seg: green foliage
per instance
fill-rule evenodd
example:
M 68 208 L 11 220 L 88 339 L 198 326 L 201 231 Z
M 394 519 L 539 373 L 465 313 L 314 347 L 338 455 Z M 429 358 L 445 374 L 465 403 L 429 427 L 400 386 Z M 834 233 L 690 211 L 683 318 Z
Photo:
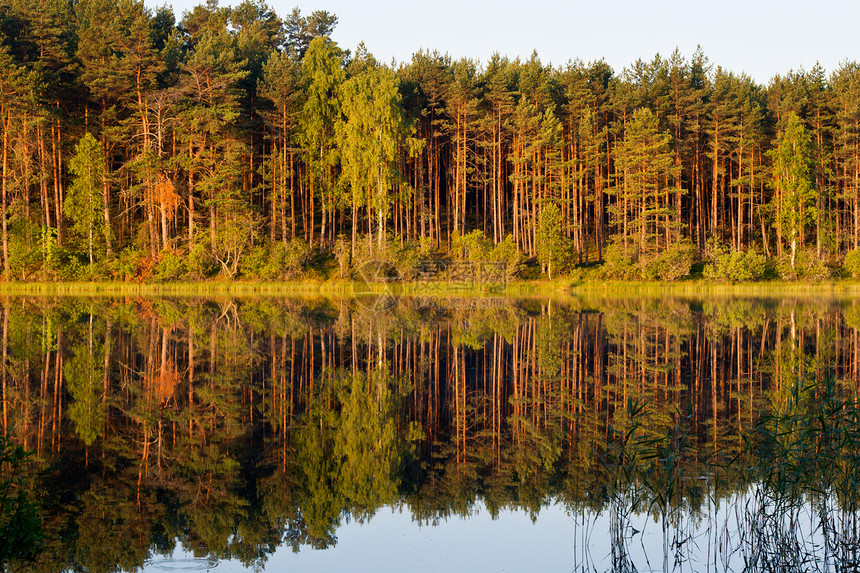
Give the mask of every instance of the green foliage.
M 814 186 L 814 158 L 811 137 L 798 116 L 792 112 L 789 116 L 785 129 L 779 133 L 777 148 L 769 151 L 768 155 L 773 164 L 772 177 L 772 184 L 776 192 L 774 199 L 779 220 L 783 228 L 783 234 L 789 242 L 791 250 L 790 266 L 793 273 L 796 265 L 796 250 L 806 225 L 814 222 L 817 215 L 815 203 L 816 193 Z
M 823 260 L 819 258 L 814 249 L 798 249 L 794 255 L 790 253 L 776 260 L 775 269 L 779 277 L 784 280 L 805 280 L 816 281 L 825 280 L 829 278 L 833 275 L 833 271 L 827 266 Z
M 42 523 L 38 515 L 36 506 L 30 500 L 24 487 L 22 474 L 29 455 L 21 446 L 12 444 L 0 433 L 0 570 L 5 570 L 9 560 L 33 560 L 41 549 L 43 537 Z
M 124 281 L 131 281 L 146 277 L 140 277 L 140 271 L 143 264 L 143 260 L 147 257 L 146 253 L 133 247 L 129 247 L 119 252 L 109 261 L 108 274 L 111 278 Z
M 168 281 L 177 280 L 185 277 L 187 273 L 186 260 L 182 253 L 171 250 L 166 250 L 161 252 L 153 269 L 153 279 L 160 281 Z
M 648 280 L 675 281 L 689 276 L 691 268 L 695 260 L 696 252 L 696 247 L 690 240 L 685 238 L 671 245 L 667 248 L 639 264 L 641 277 Z
M 596 274 L 601 277 L 622 280 L 633 280 L 637 279 L 669 281 L 675 281 L 689 276 L 696 256 L 696 249 L 692 242 L 685 238 L 671 245 L 662 251 L 651 253 L 644 253 L 637 258 L 632 249 L 624 247 L 622 238 L 617 238 L 614 242 L 608 245 L 604 251 L 604 263 Z
M 599 276 L 606 278 L 626 280 L 634 279 L 639 275 L 638 270 L 635 264 L 635 259 L 632 250 L 625 249 L 621 241 L 616 240 L 606 246 L 603 253 L 604 261 L 598 273 Z
M 253 242 L 253 236 L 258 222 L 251 212 L 240 204 L 227 204 L 225 208 L 226 215 L 215 232 L 215 240 L 212 246 L 212 255 L 220 265 L 222 273 L 228 278 L 233 278 L 237 276 L 242 259 L 251 247 Z
M 634 110 L 631 121 L 625 123 L 624 139 L 616 147 L 616 171 L 619 182 L 608 191 L 617 197 L 615 203 L 608 209 L 612 224 L 619 230 L 621 242 L 625 249 L 633 248 L 639 257 L 646 257 L 657 251 L 668 241 L 669 231 L 676 228 L 675 213 L 659 199 L 665 195 L 682 191 L 669 185 L 679 171 L 679 166 L 674 165 L 669 132 L 661 131 L 658 119 L 648 107 Z
M 412 280 L 417 276 L 422 260 L 420 246 L 412 242 L 406 241 L 402 242 L 385 238 L 381 243 L 369 235 L 360 239 L 356 244 L 355 255 L 352 259 L 353 277 L 359 280 Z
M 189 251 L 186 264 L 190 278 L 195 279 L 200 279 L 210 277 L 216 272 L 218 267 L 214 257 L 206 246 L 201 242 L 197 242 Z
M 849 250 L 845 256 L 842 267 L 844 272 L 854 278 L 860 278 L 860 248 Z
M 52 250 L 52 256 L 46 266 L 49 272 L 60 279 L 68 281 L 74 281 L 89 280 L 91 276 L 93 268 L 88 263 L 87 253 L 75 249 L 73 244 L 67 246 L 57 247 Z
M 493 247 L 492 242 L 484 235 L 483 231 L 476 229 L 464 235 L 455 230 L 451 235 L 452 251 L 452 255 L 455 259 L 467 261 L 475 263 L 486 261 Z
M 711 262 L 705 265 L 703 274 L 706 279 L 721 282 L 745 282 L 761 280 L 766 277 L 770 269 L 767 258 L 763 255 L 753 251 L 741 251 L 729 252 L 724 249 L 719 249 L 713 253 Z
M 553 269 L 558 273 L 567 263 L 570 258 L 570 243 L 564 234 L 562 214 L 557 205 L 553 202 L 545 205 L 541 211 L 539 226 L 536 237 L 538 258 L 549 278 L 553 279 Z
M 9 264 L 11 276 L 16 279 L 26 280 L 38 272 L 42 265 L 44 254 L 41 241 L 35 238 L 41 238 L 43 230 L 28 220 L 21 218 L 16 218 L 12 226 L 9 241 Z
M 290 280 L 298 278 L 305 272 L 313 257 L 313 249 L 299 237 L 286 243 L 278 242 L 271 246 L 256 246 L 242 263 L 242 276 L 267 280 Z
M 495 245 L 490 256 L 490 261 L 498 264 L 503 271 L 506 280 L 510 280 L 514 278 L 521 272 L 523 259 L 522 255 L 517 248 L 512 236 L 508 234 L 504 240 Z
M 349 270 L 351 262 L 351 254 L 350 245 L 342 237 L 338 237 L 333 248 L 333 253 L 338 263 L 339 271 L 339 277 L 344 279 L 348 277 Z
M 350 191 L 350 206 L 354 209 L 367 205 L 377 213 L 378 243 L 383 243 L 384 222 L 387 218 L 391 204 L 396 199 L 395 190 L 408 191 L 408 186 L 402 185 L 399 169 L 400 144 L 405 138 L 407 130 L 403 116 L 398 81 L 393 72 L 385 67 L 369 66 L 360 73 L 346 80 L 342 88 L 343 118 L 336 124 L 338 147 L 341 158 L 344 180 Z M 312 41 L 311 50 L 315 47 Z
M 504 240 L 494 245 L 490 239 L 480 230 L 474 230 L 462 236 L 456 230 L 452 235 L 452 256 L 455 260 L 469 262 L 474 266 L 479 279 L 483 278 L 492 282 L 511 280 L 522 272 L 523 257 L 517 248 L 512 236 L 508 235 Z
M 73 230 L 86 239 L 89 249 L 89 263 L 93 263 L 93 246 L 97 236 L 110 232 L 103 220 L 102 186 L 106 175 L 106 160 L 102 146 L 88 131 L 75 147 L 75 154 L 69 162 L 69 167 L 74 176 L 63 203 L 63 213 L 73 221 Z
M 328 36 L 312 39 L 302 61 L 302 71 L 306 81 L 305 97 L 304 104 L 298 116 L 300 140 L 306 155 L 313 187 L 320 198 L 324 209 L 334 208 L 336 201 L 336 183 L 333 171 L 339 163 L 338 142 L 335 137 L 336 125 L 341 116 L 340 90 L 345 78 L 345 73 L 342 67 L 342 52 Z

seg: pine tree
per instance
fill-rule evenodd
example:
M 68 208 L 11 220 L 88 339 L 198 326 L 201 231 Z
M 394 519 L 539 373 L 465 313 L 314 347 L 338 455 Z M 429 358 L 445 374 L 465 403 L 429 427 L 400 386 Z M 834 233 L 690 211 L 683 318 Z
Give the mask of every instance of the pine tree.
M 335 125 L 341 113 L 339 93 L 345 78 L 345 72 L 342 65 L 343 53 L 329 37 L 320 37 L 312 40 L 302 61 L 302 69 L 306 84 L 304 104 L 299 116 L 299 140 L 309 168 L 309 180 L 312 197 L 315 193 L 320 198 L 321 218 L 320 245 L 326 242 L 326 228 L 329 218 L 334 221 L 333 212 L 337 204 L 337 184 L 338 150 L 335 134 Z M 311 221 L 313 221 L 313 209 L 311 209 Z
M 445 177 L 446 154 L 448 146 L 446 135 L 449 122 L 445 107 L 445 95 L 451 80 L 451 62 L 449 57 L 440 54 L 420 51 L 412 56 L 410 64 L 399 71 L 403 96 L 404 113 L 410 123 L 416 126 L 416 140 L 423 142 L 422 151 L 413 159 L 415 202 L 419 217 L 420 236 L 430 238 L 435 246 L 440 247 L 442 239 L 442 223 L 444 219 L 442 190 Z
M 668 239 L 675 235 L 669 232 L 672 224 L 671 207 L 664 199 L 668 192 L 676 191 L 671 186 L 677 172 L 672 155 L 670 134 L 659 130 L 657 118 L 646 107 L 635 110 L 625 132 L 624 139 L 617 146 L 615 152 L 616 178 L 620 179 L 611 192 L 616 196 L 616 202 L 610 211 L 612 217 L 611 222 L 621 230 L 621 237 L 625 254 L 632 242 L 637 259 L 645 257 L 670 244 Z
M 506 218 L 507 205 L 506 196 L 506 158 L 510 144 L 509 124 L 514 111 L 516 80 L 515 70 L 510 61 L 494 55 L 488 64 L 481 81 L 487 86 L 483 99 L 486 107 L 483 129 L 486 134 L 483 145 L 489 156 L 489 170 L 488 177 L 490 189 L 489 206 L 485 205 L 485 209 L 490 207 L 493 232 L 493 239 L 495 243 L 501 242 L 507 233 Z
M 217 229 L 220 215 L 230 217 L 249 207 L 248 197 L 243 196 L 240 178 L 246 146 L 237 138 L 233 127 L 240 115 L 239 99 L 241 92 L 237 84 L 247 76 L 245 62 L 238 57 L 234 38 L 223 30 L 217 33 L 205 31 L 198 40 L 193 54 L 182 66 L 183 75 L 180 85 L 182 95 L 178 143 L 187 150 L 182 158 L 188 179 L 188 238 L 189 250 L 195 245 L 196 201 L 195 197 L 199 192 L 208 210 L 210 245 L 214 251 L 217 245 Z
M 835 176 L 839 190 L 838 195 L 846 209 L 847 220 L 843 226 L 846 230 L 843 234 L 842 240 L 853 248 L 860 248 L 860 64 L 853 62 L 845 62 L 830 77 L 831 94 L 831 104 L 835 118 L 833 147 L 836 161 Z
M 274 242 L 277 226 L 280 221 L 281 238 L 285 245 L 288 238 L 287 209 L 289 205 L 291 228 L 289 238 L 295 238 L 297 220 L 294 185 L 296 171 L 294 157 L 294 142 L 298 115 L 302 107 L 301 70 L 300 65 L 287 51 L 273 53 L 266 62 L 257 90 L 260 96 L 271 102 L 273 108 L 260 111 L 265 124 L 272 133 L 272 143 L 268 166 L 268 176 L 271 180 L 270 209 L 270 240 Z
M 335 15 L 322 10 L 316 10 L 309 16 L 302 16 L 299 8 L 294 8 L 290 15 L 285 19 L 283 26 L 285 34 L 284 47 L 298 60 L 302 60 L 313 39 L 330 36 L 339 20 Z

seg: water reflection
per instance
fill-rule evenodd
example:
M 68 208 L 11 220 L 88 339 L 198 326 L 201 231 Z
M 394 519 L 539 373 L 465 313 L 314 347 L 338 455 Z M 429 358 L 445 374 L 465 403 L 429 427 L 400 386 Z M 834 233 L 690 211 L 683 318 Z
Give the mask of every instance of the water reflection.
M 333 548 L 346 524 L 371 524 L 375 515 L 394 506 L 427 527 L 480 509 L 493 518 L 515 511 L 536 518 L 551 500 L 561 505 L 583 532 L 574 545 L 579 570 L 671 570 L 702 561 L 720 570 L 851 569 L 858 561 L 857 496 L 860 414 L 856 400 L 860 371 L 860 307 L 852 301 L 627 299 L 615 300 L 488 299 L 479 304 L 433 304 L 409 298 L 379 312 L 356 300 L 162 300 L 12 299 L 3 301 L 2 423 L 8 437 L 36 454 L 25 483 L 40 505 L 45 538 L 37 566 L 43 570 L 132 571 L 180 549 L 199 558 L 235 561 L 247 567 L 264 567 L 275 551 Z

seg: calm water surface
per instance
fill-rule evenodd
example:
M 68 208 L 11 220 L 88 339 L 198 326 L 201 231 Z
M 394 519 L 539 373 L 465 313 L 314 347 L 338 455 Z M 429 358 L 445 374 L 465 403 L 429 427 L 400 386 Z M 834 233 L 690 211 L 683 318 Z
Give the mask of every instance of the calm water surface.
M 11 566 L 47 571 L 281 570 L 432 571 L 855 570 L 858 561 L 860 461 L 860 301 L 772 299 L 489 299 L 263 299 L 259 300 L 13 299 L 2 300 L 2 425 L 10 441 L 34 452 L 20 482 L 37 506 L 45 538 L 34 563 L 12 562 Z

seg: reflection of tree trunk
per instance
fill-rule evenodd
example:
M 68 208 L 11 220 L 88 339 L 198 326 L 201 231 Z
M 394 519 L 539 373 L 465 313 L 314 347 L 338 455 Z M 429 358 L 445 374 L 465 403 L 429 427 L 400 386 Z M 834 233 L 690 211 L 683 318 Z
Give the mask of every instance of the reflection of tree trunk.
M 2 391 L 3 413 L 3 434 L 4 438 L 8 438 L 8 404 L 7 381 L 8 336 L 8 327 L 9 299 L 4 300 L 3 309 L 3 322 L 2 345 Z
M 195 366 L 195 359 L 194 336 L 193 327 L 189 325 L 188 338 L 188 401 L 187 408 L 193 412 L 194 400 L 194 388 Z M 190 418 L 188 424 L 189 440 L 193 440 L 193 422 Z
M 63 345 L 64 341 L 62 328 L 58 328 L 57 337 L 57 341 L 54 383 L 54 411 L 52 433 L 52 446 L 56 452 L 60 452 L 61 442 L 62 402 L 62 381 L 63 379 L 62 374 L 64 362 Z
M 113 321 L 107 318 L 104 343 L 103 381 L 103 400 L 106 404 L 110 402 L 109 398 L 110 394 L 110 386 L 109 382 L 110 378 L 111 353 L 112 333 Z M 104 460 L 105 454 L 104 446 L 107 441 L 108 435 L 107 433 L 110 427 L 106 419 L 103 419 L 102 441 L 102 457 Z

